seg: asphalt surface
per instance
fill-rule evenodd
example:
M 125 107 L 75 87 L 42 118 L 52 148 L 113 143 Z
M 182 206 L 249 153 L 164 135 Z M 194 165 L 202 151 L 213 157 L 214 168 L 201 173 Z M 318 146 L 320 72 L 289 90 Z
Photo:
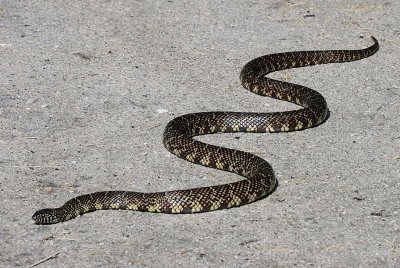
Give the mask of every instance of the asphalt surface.
M 400 1 L 195 1 L 182 3 L 178 1 L 50 1 L 44 0 L 30 1 L 0 0 L 0 195 L 0 267 L 163 267 L 400 267 L 400 108 L 399 61 L 400 41 Z M 330 108 L 330 118 L 321 126 L 300 132 L 273 134 L 228 134 L 199 137 L 203 141 L 255 153 L 271 162 L 280 185 L 271 196 L 252 204 L 232 209 L 192 215 L 173 215 L 120 211 L 98 211 L 61 224 L 46 226 L 32 225 L 31 216 L 37 209 L 59 206 L 72 197 L 101 190 L 163 191 L 232 182 L 240 178 L 231 174 L 191 164 L 175 157 L 166 151 L 162 144 L 162 133 L 167 122 L 176 116 L 192 112 L 221 110 L 234 111 L 278 111 L 297 109 L 295 105 L 250 94 L 240 86 L 238 76 L 243 65 L 255 57 L 271 53 L 300 50 L 347 49 L 363 48 L 372 45 L 371 34 L 379 40 L 381 48 L 374 56 L 357 62 L 319 66 L 279 72 L 270 76 L 311 87 L 325 95 Z

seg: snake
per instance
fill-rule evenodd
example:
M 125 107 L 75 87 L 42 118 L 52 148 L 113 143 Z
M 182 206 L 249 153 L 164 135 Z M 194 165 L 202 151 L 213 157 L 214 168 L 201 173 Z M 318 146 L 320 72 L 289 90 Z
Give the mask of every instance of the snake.
M 149 212 L 172 213 L 176 214 L 205 212 L 235 207 L 251 203 L 261 199 L 271 194 L 277 186 L 277 180 L 270 164 L 262 158 L 251 153 L 204 143 L 193 138 L 196 136 L 217 133 L 249 132 L 254 133 L 267 133 L 297 131 L 317 126 L 324 122 L 329 115 L 327 103 L 323 96 L 316 91 L 307 87 L 266 77 L 271 72 L 300 67 L 331 63 L 339 63 L 359 60 L 371 56 L 379 50 L 378 40 L 371 36 L 374 44 L 364 49 L 342 50 L 319 50 L 286 52 L 265 55 L 254 59 L 245 64 L 241 71 L 240 76 L 241 85 L 248 90 L 256 94 L 290 102 L 299 105 L 301 109 L 279 112 L 265 112 L 261 113 L 216 111 L 185 114 L 175 118 L 168 122 L 163 132 L 163 145 L 171 153 L 187 161 L 204 166 L 238 174 L 245 178 L 235 182 L 211 186 L 188 189 L 158 192 L 110 191 L 96 192 L 79 196 L 71 199 L 59 208 L 47 208 L 36 211 L 32 217 L 34 224 L 52 224 L 67 221 L 85 213 L 105 209 L 122 209 Z

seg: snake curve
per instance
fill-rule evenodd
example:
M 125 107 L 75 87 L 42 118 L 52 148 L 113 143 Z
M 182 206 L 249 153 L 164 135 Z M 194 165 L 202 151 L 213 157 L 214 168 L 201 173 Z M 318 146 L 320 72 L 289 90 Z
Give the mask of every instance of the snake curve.
M 238 206 L 250 203 L 266 196 L 271 193 L 276 186 L 277 182 L 271 166 L 263 159 L 250 153 L 207 144 L 198 141 L 192 138 L 195 136 L 220 132 L 224 133 L 239 132 L 283 132 L 301 130 L 319 125 L 327 118 L 329 112 L 326 101 L 320 93 L 306 87 L 265 77 L 269 73 L 280 70 L 320 64 L 346 62 L 358 60 L 371 56 L 379 50 L 379 44 L 375 38 L 371 37 L 375 43 L 366 49 L 350 50 L 301 51 L 271 54 L 254 59 L 247 63 L 243 68 L 240 75 L 241 85 L 253 93 L 294 103 L 303 107 L 303 109 L 289 111 L 268 113 L 228 112 L 205 112 L 186 114 L 173 119 L 167 125 L 164 131 L 163 142 L 166 149 L 173 154 L 188 161 L 205 166 L 239 174 L 246 178 L 232 183 L 191 189 L 149 193 L 143 193 L 127 191 L 111 191 L 97 192 L 76 197 L 68 201 L 62 206 L 58 208 L 48 208 L 37 211 L 32 217 L 35 224 L 52 224 L 69 220 L 87 212 L 103 209 L 124 209 L 151 212 L 172 213 L 189 213 L 204 212 Z

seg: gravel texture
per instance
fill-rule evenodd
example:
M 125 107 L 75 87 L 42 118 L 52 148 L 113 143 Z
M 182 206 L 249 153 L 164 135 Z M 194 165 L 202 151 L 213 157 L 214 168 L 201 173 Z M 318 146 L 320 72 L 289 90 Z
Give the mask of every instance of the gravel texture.
M 0 223 L 0 267 L 128 267 L 400 267 L 400 87 L 399 82 L 400 0 L 274 1 L 153 1 L 1 0 L 0 5 L 0 165 L 1 216 Z M 202 141 L 256 153 L 271 162 L 279 182 L 277 190 L 268 198 L 239 208 L 192 215 L 173 215 L 120 211 L 97 211 L 67 222 L 50 226 L 38 226 L 31 223 L 31 215 L 40 208 L 59 206 L 74 196 L 101 190 L 161 191 L 211 185 L 238 180 L 237 176 L 188 163 L 171 155 L 162 147 L 162 131 L 167 122 L 176 116 L 192 112 L 220 110 L 243 111 L 280 111 L 297 107 L 291 104 L 251 94 L 240 86 L 238 76 L 244 64 L 255 57 L 270 53 L 300 50 L 347 49 L 363 48 L 372 45 L 371 34 L 380 41 L 381 49 L 375 56 L 357 62 L 326 65 L 279 72 L 271 76 L 315 88 L 325 96 L 331 111 L 331 117 L 321 126 L 300 132 L 273 134 L 229 134 L 200 137 Z

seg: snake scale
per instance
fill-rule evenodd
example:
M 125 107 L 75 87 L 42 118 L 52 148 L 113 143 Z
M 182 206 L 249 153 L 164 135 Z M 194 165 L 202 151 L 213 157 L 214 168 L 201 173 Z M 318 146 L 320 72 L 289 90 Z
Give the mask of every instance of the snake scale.
M 76 197 L 68 201 L 62 206 L 58 208 L 38 210 L 32 217 L 35 224 L 52 224 L 66 221 L 88 212 L 103 209 L 123 209 L 152 212 L 171 213 L 194 213 L 234 207 L 250 203 L 266 196 L 272 192 L 276 186 L 277 182 L 271 167 L 264 159 L 250 153 L 207 144 L 198 141 L 193 138 L 195 136 L 220 132 L 224 133 L 239 132 L 283 132 L 301 130 L 319 125 L 327 118 L 329 112 L 324 97 L 319 93 L 309 88 L 300 85 L 274 80 L 264 76 L 275 71 L 319 64 L 346 62 L 358 60 L 371 56 L 379 49 L 378 41 L 373 37 L 374 44 L 365 49 L 351 50 L 301 51 L 271 54 L 254 59 L 247 63 L 243 68 L 240 75 L 241 84 L 250 91 L 257 94 L 291 102 L 303 107 L 302 109 L 282 112 L 266 113 L 231 112 L 204 112 L 188 114 L 175 118 L 168 123 L 164 131 L 163 142 L 166 149 L 173 154 L 190 162 L 238 174 L 246 178 L 232 183 L 213 186 L 182 190 L 148 193 L 144 193 L 128 191 L 111 191 L 97 192 Z

